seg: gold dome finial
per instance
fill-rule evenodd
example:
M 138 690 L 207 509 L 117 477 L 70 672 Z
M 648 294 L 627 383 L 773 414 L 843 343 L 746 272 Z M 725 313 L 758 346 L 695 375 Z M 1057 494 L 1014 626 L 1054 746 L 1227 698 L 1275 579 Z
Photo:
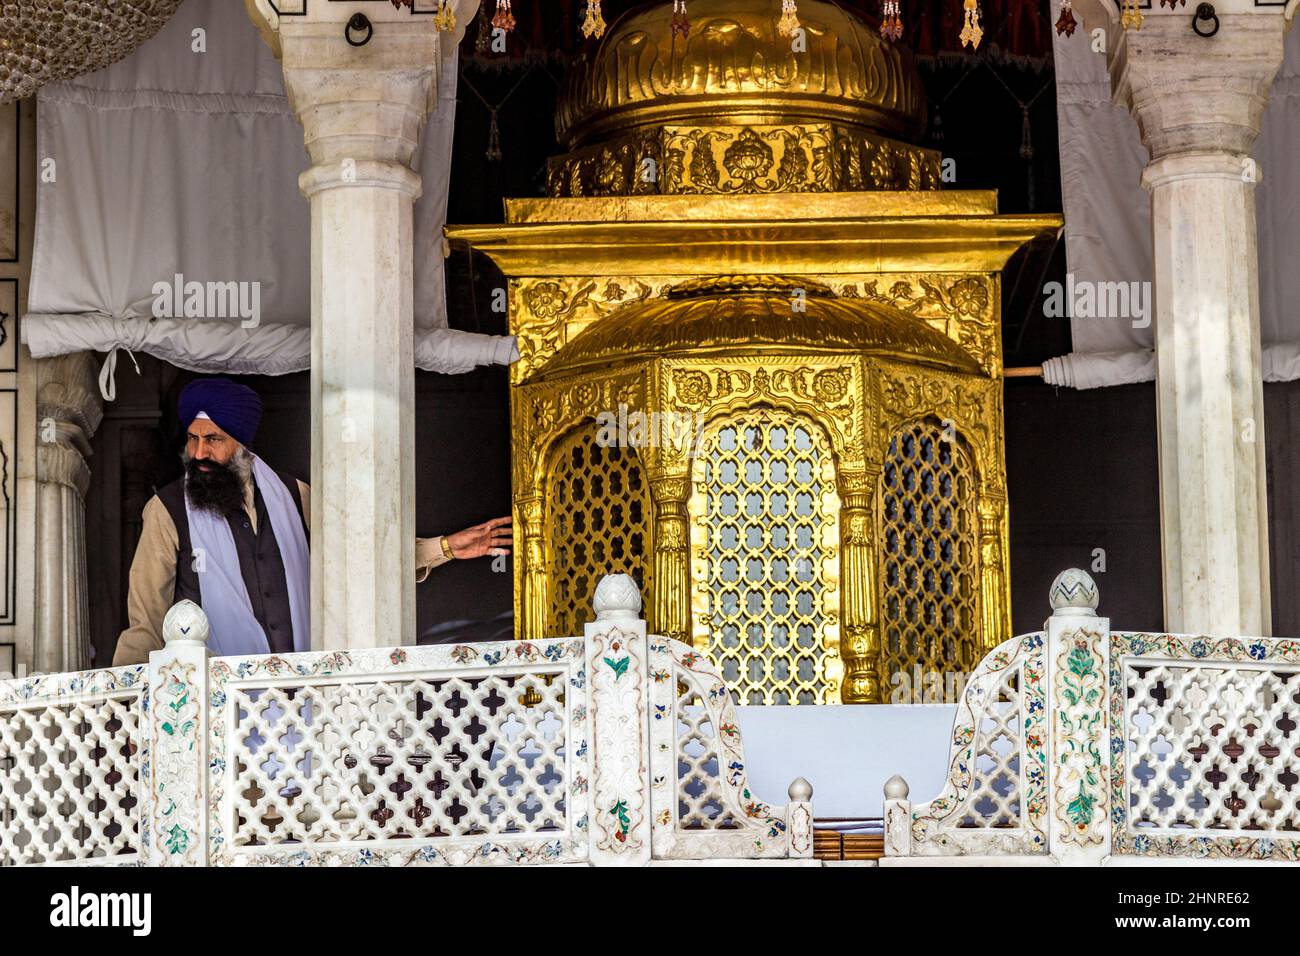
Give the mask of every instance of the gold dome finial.
M 552 196 L 661 194 L 678 192 L 729 193 L 938 188 L 938 155 L 914 145 L 926 123 L 922 83 L 909 51 L 882 39 L 856 16 L 825 0 L 741 0 L 690 0 L 691 20 L 686 22 L 684 0 L 668 0 L 622 15 L 571 73 L 557 109 L 557 135 L 570 152 L 552 161 L 548 189 Z

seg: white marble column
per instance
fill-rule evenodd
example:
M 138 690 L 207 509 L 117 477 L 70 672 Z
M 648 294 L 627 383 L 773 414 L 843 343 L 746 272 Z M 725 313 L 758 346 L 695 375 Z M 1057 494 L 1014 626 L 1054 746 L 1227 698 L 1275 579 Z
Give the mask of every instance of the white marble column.
M 1192 33 L 1190 14 L 1148 15 L 1141 30 L 1121 34 L 1110 67 L 1115 97 L 1131 107 L 1151 156 L 1142 181 L 1151 194 L 1155 272 L 1157 394 L 1166 629 L 1181 632 L 1260 635 L 1270 633 L 1269 562 L 1254 187 L 1260 174 L 1249 155 L 1283 50 L 1283 18 L 1279 12 L 1232 13 L 1229 3 L 1220 3 L 1220 32 L 1208 40 Z
M 102 404 L 97 386 L 97 364 L 91 353 L 83 352 L 37 361 L 36 478 L 36 604 L 34 626 L 33 669 L 42 673 L 77 670 L 90 666 L 85 515 L 85 495 L 90 481 L 90 439 L 102 419 Z M 95 661 L 96 666 L 107 666 L 107 662 Z
M 302 122 L 311 165 L 299 182 L 311 205 L 312 297 L 312 645 L 316 650 L 415 643 L 413 261 L 413 206 L 422 184 L 412 165 L 427 113 L 435 102 L 441 37 L 430 18 L 386 3 L 344 4 L 299 1 L 301 16 L 277 15 L 261 0 L 253 4 L 264 21 L 264 35 L 281 58 L 289 101 Z M 345 37 L 346 22 L 358 10 L 368 17 L 373 32 L 363 46 L 351 46 Z

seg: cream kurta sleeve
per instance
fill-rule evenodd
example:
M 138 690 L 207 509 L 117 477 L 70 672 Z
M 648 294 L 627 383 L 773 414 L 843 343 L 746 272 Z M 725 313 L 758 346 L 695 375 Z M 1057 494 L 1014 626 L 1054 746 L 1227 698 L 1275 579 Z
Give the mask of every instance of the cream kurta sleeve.
M 147 663 L 149 652 L 163 648 L 162 626 L 165 615 L 173 603 L 178 543 L 177 530 L 166 508 L 158 497 L 154 495 L 143 508 L 143 529 L 130 570 L 127 603 L 129 626 L 119 637 L 113 660 L 113 666 Z
M 423 582 L 428 576 L 430 570 L 448 562 L 452 559 L 443 550 L 441 537 L 425 538 L 416 538 L 416 563 L 417 583 Z
M 417 537 L 416 542 L 416 565 L 417 583 L 423 582 L 428 576 L 430 570 L 448 562 L 451 558 L 442 550 L 440 537 L 422 539 Z M 303 509 L 304 521 L 310 531 L 310 487 L 299 479 L 298 483 Z

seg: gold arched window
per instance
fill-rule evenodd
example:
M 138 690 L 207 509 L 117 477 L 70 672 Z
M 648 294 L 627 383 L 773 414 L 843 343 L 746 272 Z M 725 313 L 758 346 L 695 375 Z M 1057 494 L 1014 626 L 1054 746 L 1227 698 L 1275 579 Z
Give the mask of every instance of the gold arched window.
M 694 490 L 690 502 L 695 633 L 740 704 L 809 704 L 836 701 L 839 693 L 838 561 L 839 507 L 832 454 L 824 432 L 810 420 L 778 411 L 756 409 L 714 424 L 707 432 L 693 465 Z
M 888 679 L 901 670 L 911 679 L 917 666 L 923 675 L 958 668 L 968 672 L 980 658 L 976 477 L 972 457 L 956 435 L 936 422 L 926 421 L 906 425 L 892 436 L 879 481 L 879 525 L 880 613 L 885 674 Z
M 548 635 L 582 635 L 584 623 L 590 621 L 595 586 L 605 574 L 628 573 L 643 589 L 649 565 L 647 531 L 651 518 L 649 490 L 635 449 L 598 444 L 599 430 L 594 426 L 573 430 L 554 446 L 546 472 L 549 482 L 544 532 L 548 556 L 547 575 L 551 589 Z

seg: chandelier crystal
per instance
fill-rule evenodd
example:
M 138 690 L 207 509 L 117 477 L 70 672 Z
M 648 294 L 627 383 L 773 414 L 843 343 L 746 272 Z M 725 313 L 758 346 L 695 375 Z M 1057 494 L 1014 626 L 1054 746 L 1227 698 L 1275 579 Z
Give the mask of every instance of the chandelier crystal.
M 0 2 L 0 104 L 28 96 L 49 82 L 73 78 L 107 67 L 132 53 L 143 42 L 153 36 L 172 17 L 182 0 L 26 0 L 22 3 Z

